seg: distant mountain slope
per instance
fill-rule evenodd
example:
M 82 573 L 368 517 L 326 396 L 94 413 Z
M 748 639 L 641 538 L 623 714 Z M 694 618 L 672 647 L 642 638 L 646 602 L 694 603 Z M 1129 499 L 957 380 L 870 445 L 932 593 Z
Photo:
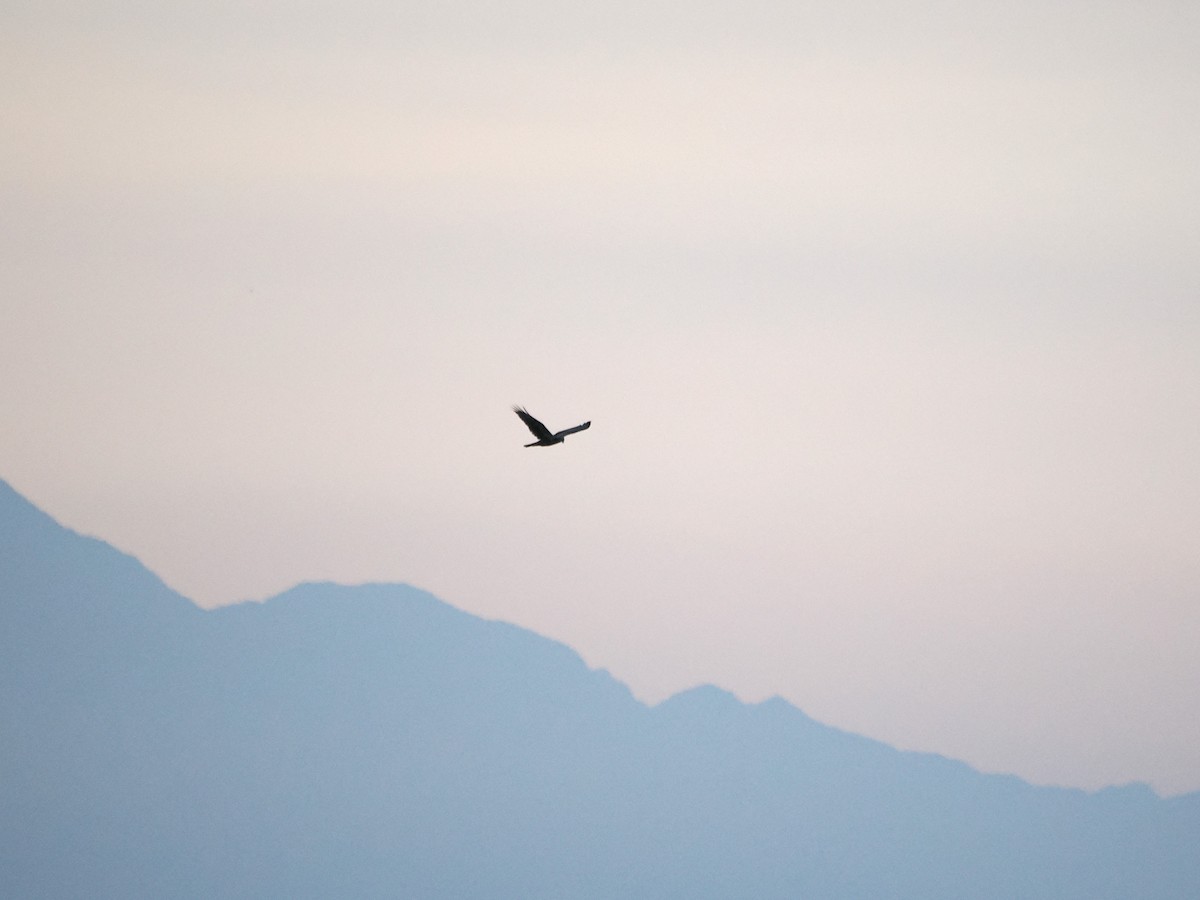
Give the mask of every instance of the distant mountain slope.
M 907 753 L 821 725 L 780 699 L 749 706 L 714 687 L 696 688 L 649 709 L 606 673 L 592 671 L 567 647 L 505 623 L 481 620 L 407 586 L 305 584 L 269 601 L 201 612 L 127 555 L 61 527 L 0 482 L 0 897 L 824 898 L 1200 898 L 1200 795 L 1164 801 L 1140 786 L 1087 793 L 1034 787 L 1012 777 L 987 776 L 942 757 Z

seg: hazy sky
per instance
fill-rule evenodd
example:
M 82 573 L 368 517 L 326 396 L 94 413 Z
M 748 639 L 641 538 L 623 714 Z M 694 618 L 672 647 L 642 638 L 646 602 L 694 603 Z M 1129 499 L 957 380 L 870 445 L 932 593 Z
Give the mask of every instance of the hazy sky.
M 698 682 L 715 682 L 752 701 L 778 693 L 826 723 L 1036 781 L 1089 787 L 1144 779 L 1166 794 L 1200 787 L 1200 7 L 1182 2 L 663 3 L 57 2 L 0 5 L 0 475 L 65 524 L 115 543 L 203 606 L 271 595 L 303 579 L 409 581 L 473 613 L 506 619 L 566 642 L 651 702 Z M 590 418 L 594 427 L 559 447 L 530 449 L 513 402 L 559 429 Z

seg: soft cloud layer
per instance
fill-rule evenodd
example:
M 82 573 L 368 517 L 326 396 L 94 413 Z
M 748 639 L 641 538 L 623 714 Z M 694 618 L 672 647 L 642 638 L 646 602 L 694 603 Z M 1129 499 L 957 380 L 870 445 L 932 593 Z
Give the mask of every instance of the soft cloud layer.
M 4 318 L 0 349 L 3 476 L 67 523 L 118 543 L 204 605 L 267 595 L 303 578 L 409 580 L 475 612 L 508 618 L 567 641 L 650 699 L 699 681 L 716 681 L 750 698 L 779 692 L 824 721 L 1041 780 L 1091 786 L 1141 778 L 1169 791 L 1197 788 L 1200 486 L 1198 244 L 1196 15 L 1172 4 L 985 7 L 861 4 L 826 12 L 769 5 L 545 7 L 242 4 L 148 7 L 55 4 L 6 13 L 0 58 L 7 133 L 0 144 Z M 513 401 L 559 427 L 591 417 L 595 427 L 559 448 L 526 451 Z

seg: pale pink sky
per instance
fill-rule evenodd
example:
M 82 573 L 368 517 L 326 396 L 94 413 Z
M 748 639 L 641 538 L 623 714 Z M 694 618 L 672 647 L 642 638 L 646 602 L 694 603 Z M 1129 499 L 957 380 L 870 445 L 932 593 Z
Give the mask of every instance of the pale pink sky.
M 1167 793 L 1200 789 L 1200 214 L 1198 13 L 1176 3 L 844 4 L 820 13 L 791 4 L 441 4 L 437 10 L 356 0 L 334 3 L 49 3 L 0 12 L 0 304 L 0 475 L 65 524 L 115 543 L 203 606 L 264 597 L 305 579 L 410 581 L 463 608 L 560 638 L 651 702 L 699 682 L 716 682 L 749 701 L 778 693 L 826 723 L 1042 782 L 1092 787 L 1140 779 Z M 514 402 L 556 427 L 594 421 L 562 447 L 527 450 Z

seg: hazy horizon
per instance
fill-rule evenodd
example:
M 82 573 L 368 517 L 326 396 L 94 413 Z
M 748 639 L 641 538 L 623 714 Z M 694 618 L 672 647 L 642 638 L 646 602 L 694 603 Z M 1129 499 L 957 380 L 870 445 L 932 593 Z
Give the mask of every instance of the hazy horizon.
M 508 620 L 568 644 L 650 701 L 710 681 L 749 701 L 779 694 L 823 723 L 1042 783 L 1090 787 L 1144 780 L 1166 795 L 1200 789 L 1200 477 L 1200 259 L 1198 12 L 1170 3 L 735 5 L 608 4 L 592 8 L 481 4 L 98 4 L 64 1 L 0 11 L 0 94 L 10 125 L 0 143 L 0 275 L 5 323 L 0 332 L 0 477 L 67 526 L 117 545 L 203 607 L 267 597 L 305 580 L 409 582 L 477 615 Z M 593 421 L 561 446 L 529 449 L 514 403 L 556 428 Z
M 1011 775 L 988 775 L 941 755 L 908 752 L 819 723 L 781 698 L 747 705 L 719 687 L 696 687 L 649 708 L 608 672 L 590 668 L 572 648 L 519 626 L 480 618 L 411 586 L 307 584 L 269 600 L 201 610 L 111 545 L 65 529 L 8 489 L 0 487 L 0 764 L 0 893 L 21 897 L 384 897 L 608 900 L 613 897 L 764 898 L 885 896 L 923 900 L 1096 897 L 1189 900 L 1200 890 L 1200 792 L 1163 800 L 1143 784 L 1097 791 L 1034 786 Z

